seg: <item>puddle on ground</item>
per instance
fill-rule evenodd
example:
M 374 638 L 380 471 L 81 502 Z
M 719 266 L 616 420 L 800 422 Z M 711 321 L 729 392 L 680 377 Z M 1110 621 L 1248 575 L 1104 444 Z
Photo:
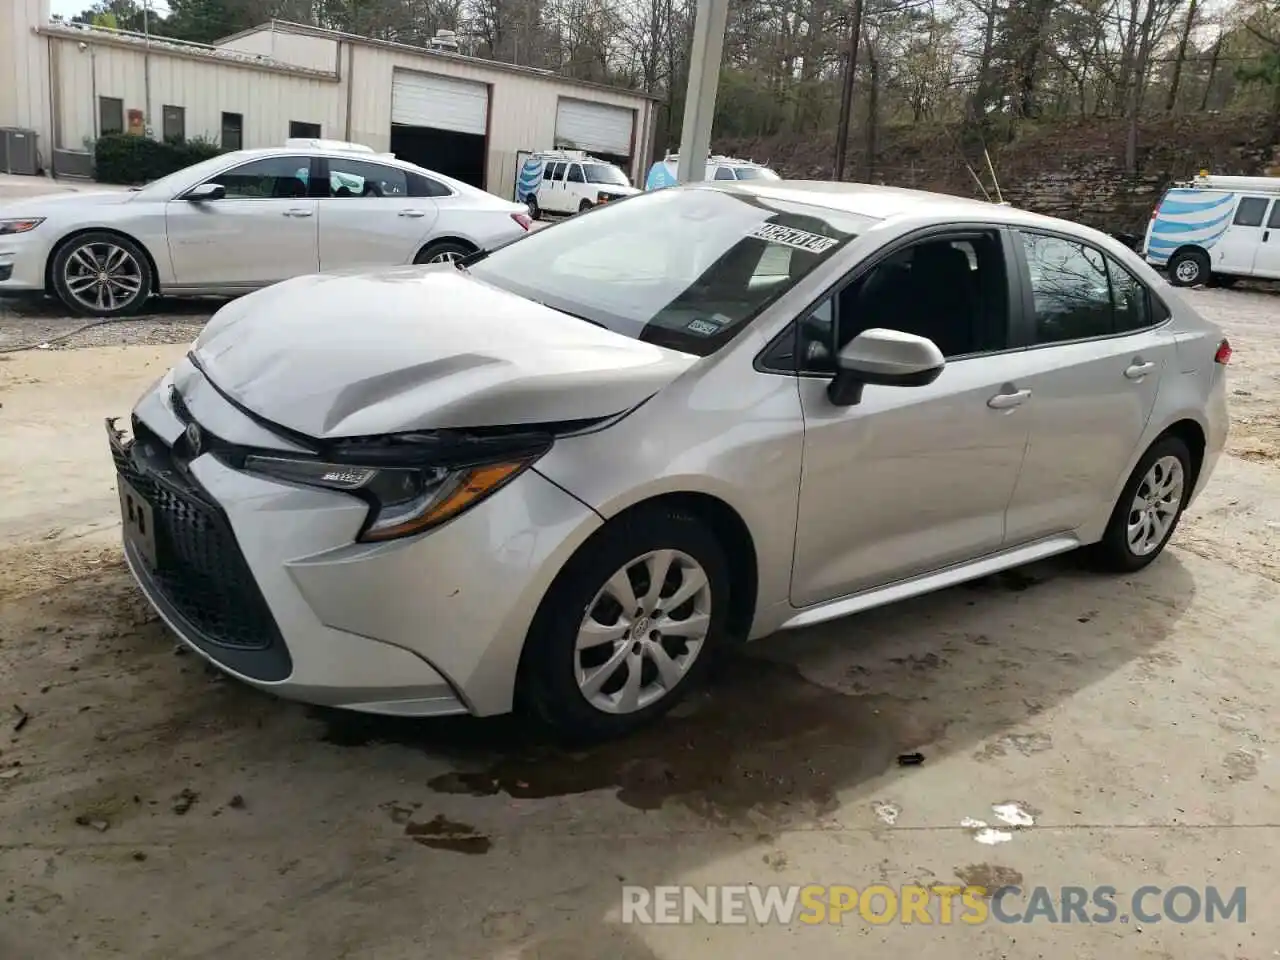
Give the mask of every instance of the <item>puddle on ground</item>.
M 1022 887 L 1024 880 L 1022 874 L 1015 869 L 995 864 L 982 863 L 972 864 L 956 869 L 956 875 L 966 887 L 977 887 L 984 888 L 988 896 L 1001 888 L 1013 886 Z
M 324 713 L 326 741 L 337 744 L 396 743 L 414 746 L 455 762 L 460 769 L 431 779 L 428 786 L 437 793 L 531 799 L 612 790 L 623 804 L 651 811 L 672 800 L 712 819 L 734 819 L 753 811 L 781 816 L 791 807 L 800 815 L 828 812 L 836 807 L 836 793 L 893 767 L 898 754 L 932 743 L 942 734 L 945 723 L 929 725 L 924 703 L 885 696 L 852 696 L 806 681 L 793 666 L 739 655 L 728 662 L 714 684 L 693 696 L 673 715 L 631 737 L 583 749 L 568 749 L 533 740 L 527 725 L 511 719 L 424 723 Z

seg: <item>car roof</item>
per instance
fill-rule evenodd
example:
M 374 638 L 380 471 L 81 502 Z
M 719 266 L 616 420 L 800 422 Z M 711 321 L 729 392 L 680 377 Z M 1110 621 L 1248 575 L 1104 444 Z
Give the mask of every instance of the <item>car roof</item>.
M 912 217 L 935 219 L 939 222 L 972 219 L 995 224 L 1037 226 L 1054 229 L 1067 229 L 1076 234 L 1097 238 L 1106 235 L 1083 225 L 1018 209 L 1007 205 L 919 190 L 849 182 L 790 180 L 769 181 L 754 180 L 750 181 L 706 181 L 695 185 L 699 188 L 747 194 L 763 198 L 810 204 L 878 220 Z

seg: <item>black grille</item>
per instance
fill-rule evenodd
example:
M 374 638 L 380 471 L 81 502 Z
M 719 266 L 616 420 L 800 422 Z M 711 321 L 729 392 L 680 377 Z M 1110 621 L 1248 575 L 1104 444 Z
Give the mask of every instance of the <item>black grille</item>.
M 283 642 L 274 619 L 250 571 L 224 513 L 186 473 L 184 465 L 160 439 L 135 420 L 133 443 L 126 449 L 112 445 L 116 470 L 152 508 L 156 547 L 156 569 L 144 571 L 166 603 L 200 635 L 196 640 L 231 651 L 263 651 L 274 646 L 283 649 Z

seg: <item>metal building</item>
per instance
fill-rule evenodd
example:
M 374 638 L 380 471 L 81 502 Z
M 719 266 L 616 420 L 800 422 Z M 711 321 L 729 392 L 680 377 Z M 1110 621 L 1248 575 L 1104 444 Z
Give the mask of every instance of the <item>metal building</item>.
M 208 139 L 229 149 L 280 145 L 290 135 L 357 141 L 511 198 L 518 167 L 518 153 L 573 146 L 614 160 L 640 182 L 651 154 L 656 101 L 645 94 L 562 78 L 552 72 L 275 21 L 207 46 L 48 22 L 48 0 L 14 0 L 16 17 L 0 20 L 0 126 L 35 130 L 44 168 L 67 173 L 80 163 L 97 135 L 125 130 L 146 131 L 156 138 Z

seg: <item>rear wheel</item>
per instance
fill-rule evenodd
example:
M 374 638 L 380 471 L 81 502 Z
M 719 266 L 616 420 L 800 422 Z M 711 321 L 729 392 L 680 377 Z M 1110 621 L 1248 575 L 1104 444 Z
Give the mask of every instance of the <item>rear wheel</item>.
M 105 318 L 123 316 L 137 311 L 150 295 L 153 277 L 147 256 L 135 242 L 121 235 L 107 232 L 91 232 L 75 238 L 64 245 L 55 254 L 51 271 L 54 291 L 67 306 L 78 313 Z
M 539 218 L 541 213 L 536 196 L 537 195 L 531 194 L 526 197 L 525 201 L 528 209 L 530 218 L 536 222 Z
M 1168 265 L 1169 278 L 1174 285 L 1188 287 L 1206 283 L 1210 276 L 1210 262 L 1207 254 L 1200 250 L 1183 250 L 1174 254 Z
M 557 732 L 578 739 L 596 740 L 628 733 L 666 713 L 705 675 L 724 637 L 730 590 L 727 559 L 718 541 L 699 520 L 678 510 L 643 510 L 603 528 L 569 563 L 545 598 L 529 634 L 521 672 L 521 700 Z
M 593 208 L 594 205 L 588 200 L 583 199 L 579 206 L 579 212 L 585 212 Z
M 414 263 L 419 264 L 452 263 L 460 260 L 474 252 L 474 248 L 464 242 L 448 240 L 432 243 L 423 248 L 415 258 Z
M 1192 489 L 1192 457 L 1186 444 L 1176 436 L 1166 436 L 1155 443 L 1137 463 L 1114 509 L 1103 538 L 1093 549 L 1093 557 L 1102 568 L 1120 572 L 1132 572 L 1146 566 L 1161 553 L 1175 529 Z

